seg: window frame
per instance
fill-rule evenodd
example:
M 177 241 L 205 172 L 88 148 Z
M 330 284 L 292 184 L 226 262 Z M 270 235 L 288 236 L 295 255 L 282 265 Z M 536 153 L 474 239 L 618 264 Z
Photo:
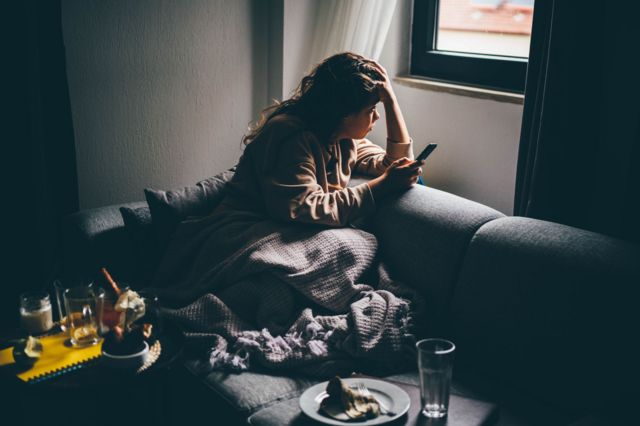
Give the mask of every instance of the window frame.
M 410 74 L 448 83 L 460 84 L 496 90 L 524 94 L 526 73 L 528 58 L 524 58 L 445 51 L 436 50 L 436 37 L 439 0 L 414 0 L 412 24 L 412 44 Z

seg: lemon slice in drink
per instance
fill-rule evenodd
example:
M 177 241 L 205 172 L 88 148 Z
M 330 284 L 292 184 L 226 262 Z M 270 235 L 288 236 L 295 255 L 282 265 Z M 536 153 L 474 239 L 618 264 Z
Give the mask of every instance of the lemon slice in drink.
M 90 340 L 97 336 L 97 329 L 92 326 L 83 326 L 73 330 L 73 337 L 75 341 L 80 342 L 84 341 L 88 339 Z

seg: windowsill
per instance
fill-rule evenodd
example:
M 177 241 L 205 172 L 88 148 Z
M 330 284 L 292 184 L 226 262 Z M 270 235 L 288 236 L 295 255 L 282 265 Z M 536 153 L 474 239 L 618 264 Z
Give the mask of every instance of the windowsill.
M 448 93 L 457 95 L 482 99 L 487 99 L 502 102 L 522 105 L 524 101 L 524 95 L 515 93 L 474 87 L 432 80 L 422 77 L 406 75 L 407 76 L 397 76 L 392 80 L 404 86 L 425 90 Z

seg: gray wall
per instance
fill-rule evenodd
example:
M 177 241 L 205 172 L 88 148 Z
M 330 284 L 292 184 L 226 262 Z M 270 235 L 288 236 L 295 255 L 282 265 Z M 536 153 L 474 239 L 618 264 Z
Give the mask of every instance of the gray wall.
M 309 59 L 315 25 L 317 0 L 285 0 L 284 28 L 284 32 L 286 36 L 283 41 L 283 49 L 286 54 L 283 59 L 283 97 L 288 98 L 297 87 L 302 77 L 310 71 Z
M 245 0 L 164 1 L 160 0 L 113 1 L 95 0 L 62 0 L 62 18 L 69 86 L 75 132 L 81 209 L 142 199 L 144 186 L 167 189 L 192 184 L 234 164 L 240 155 L 241 137 L 257 109 L 263 107 L 266 96 L 266 49 L 267 21 L 261 17 L 267 7 L 266 2 Z
M 440 145 L 424 167 L 424 175 L 427 185 L 450 192 L 490 206 L 507 214 L 512 214 L 518 148 L 523 106 L 519 105 L 413 88 L 394 83 L 394 87 L 403 111 L 410 133 L 414 139 L 416 155 L 430 141 L 435 141 Z M 309 71 L 308 49 L 314 29 L 318 0 L 284 0 L 284 50 L 282 70 L 283 75 L 282 90 L 286 98 L 296 86 L 303 74 Z M 409 0 L 399 0 L 380 60 L 391 76 L 406 75 L 409 69 L 410 34 L 413 1 Z M 378 106 L 383 117 L 369 137 L 374 142 L 384 146 L 386 137 L 383 109 Z
M 188 185 L 235 164 L 241 153 L 240 141 L 248 124 L 275 97 L 288 97 L 308 68 L 308 49 L 314 29 L 317 0 L 247 0 L 189 1 L 139 0 L 133 1 L 63 0 L 63 28 L 76 142 L 81 208 L 142 199 L 142 189 L 148 186 L 166 189 Z M 512 212 L 517 150 L 523 106 L 405 87 L 395 83 L 395 89 L 418 152 L 430 140 L 439 142 L 439 148 L 429 160 L 424 173 L 428 185 L 486 204 L 508 214 Z M 380 61 L 392 76 L 408 72 L 412 0 L 399 0 L 396 11 Z M 381 121 L 369 137 L 384 147 L 385 127 Z

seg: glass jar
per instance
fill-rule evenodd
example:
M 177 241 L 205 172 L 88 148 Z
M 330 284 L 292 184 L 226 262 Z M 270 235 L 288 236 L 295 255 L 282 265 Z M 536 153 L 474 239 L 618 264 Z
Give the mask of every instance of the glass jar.
M 43 291 L 37 291 L 24 293 L 20 295 L 20 324 L 22 329 L 29 334 L 39 334 L 47 332 L 53 327 L 52 308 L 50 298 L 48 293 Z

